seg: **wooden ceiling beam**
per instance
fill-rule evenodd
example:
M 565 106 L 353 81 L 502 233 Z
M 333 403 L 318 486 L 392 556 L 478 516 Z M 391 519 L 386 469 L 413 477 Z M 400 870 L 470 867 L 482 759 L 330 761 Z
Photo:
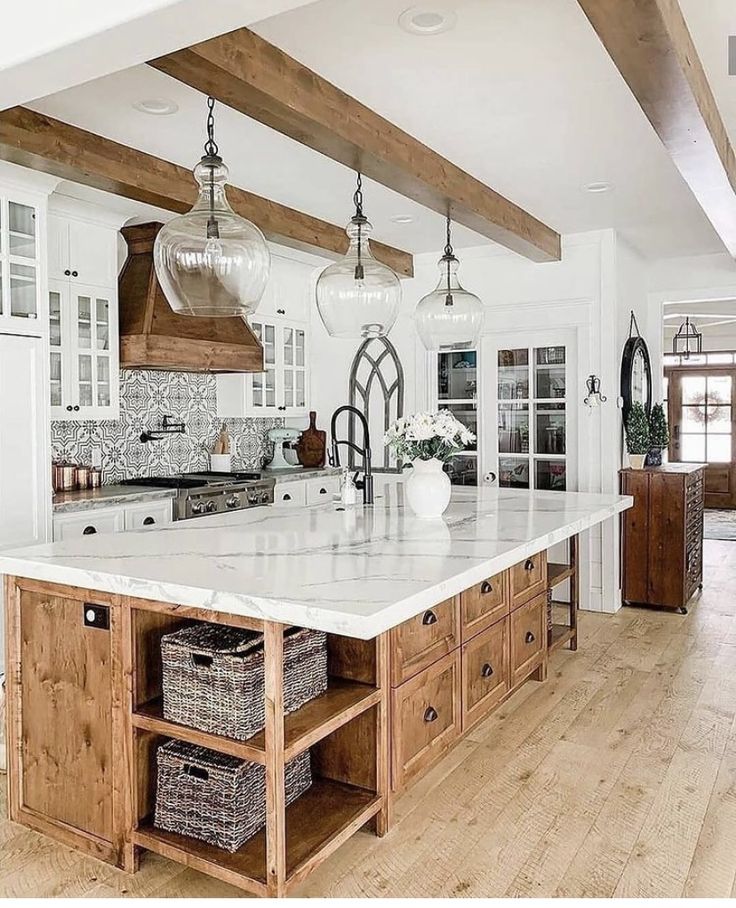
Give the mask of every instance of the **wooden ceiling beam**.
M 736 258 L 736 161 L 734 151 L 682 12 L 677 0 L 578 0 L 579 4 L 729 253 Z
M 197 185 L 189 169 L 164 160 L 22 107 L 0 112 L 0 158 L 24 166 L 167 210 L 182 213 L 190 210 L 197 196 Z M 276 243 L 335 258 L 347 251 L 348 239 L 343 228 L 233 186 L 228 185 L 227 195 L 231 205 L 237 213 L 258 225 L 268 239 Z M 372 240 L 371 248 L 376 258 L 388 265 L 401 276 L 413 276 L 413 258 L 411 254 Z
M 559 234 L 443 157 L 250 30 L 243 28 L 157 59 L 148 64 L 297 141 L 353 169 L 444 216 L 449 212 L 455 221 L 532 260 L 542 262 L 559 260 L 562 253 Z

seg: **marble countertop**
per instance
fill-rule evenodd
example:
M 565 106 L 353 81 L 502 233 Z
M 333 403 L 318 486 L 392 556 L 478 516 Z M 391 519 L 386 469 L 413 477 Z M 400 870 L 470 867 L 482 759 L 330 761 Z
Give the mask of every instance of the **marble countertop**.
M 178 492 L 174 488 L 164 489 L 141 486 L 110 484 L 94 489 L 87 489 L 56 493 L 53 500 L 53 510 L 55 514 L 81 511 L 108 506 L 131 504 L 140 501 L 148 501 L 160 499 L 174 498 Z
M 374 506 L 343 509 L 333 503 L 300 509 L 263 507 L 210 518 L 205 527 L 198 521 L 184 521 L 152 530 L 93 536 L 0 553 L 0 572 L 7 574 L 262 618 L 368 639 L 537 552 L 618 514 L 634 504 L 632 497 L 581 493 L 535 492 L 489 488 L 454 488 L 450 506 L 441 520 L 418 520 L 404 505 L 402 484 L 390 485 Z
M 261 471 L 263 478 L 272 478 L 278 483 L 319 478 L 327 476 L 338 475 L 341 473 L 341 468 L 328 466 L 321 468 L 304 468 L 296 467 L 292 469 L 272 470 L 265 468 Z

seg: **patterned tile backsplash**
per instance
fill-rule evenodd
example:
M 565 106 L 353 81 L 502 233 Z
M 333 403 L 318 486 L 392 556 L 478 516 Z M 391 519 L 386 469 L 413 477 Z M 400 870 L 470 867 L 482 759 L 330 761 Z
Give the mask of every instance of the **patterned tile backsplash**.
M 92 463 L 93 451 L 100 450 L 103 484 L 144 475 L 161 475 L 209 468 L 208 455 L 224 421 L 216 416 L 216 379 L 214 375 L 189 373 L 123 370 L 120 381 L 120 418 L 116 420 L 92 421 L 51 421 L 52 457 L 78 463 Z M 269 428 L 284 425 L 280 419 L 226 419 L 231 441 L 233 469 L 258 469 L 273 453 L 266 434 Z M 185 422 L 186 433 L 143 444 L 138 438 L 143 430 L 159 428 L 166 414 Z

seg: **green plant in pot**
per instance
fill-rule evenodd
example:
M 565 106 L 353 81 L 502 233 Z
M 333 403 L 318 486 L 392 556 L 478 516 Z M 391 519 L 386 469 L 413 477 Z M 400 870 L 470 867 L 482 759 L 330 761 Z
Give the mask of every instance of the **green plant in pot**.
M 650 447 L 646 461 L 646 466 L 658 466 L 662 464 L 662 452 L 669 446 L 669 432 L 667 419 L 662 403 L 657 403 L 652 408 L 649 419 L 650 439 Z
M 631 469 L 643 469 L 645 459 L 650 449 L 650 431 L 649 422 L 645 411 L 641 403 L 635 401 L 630 408 L 626 423 L 626 443 Z

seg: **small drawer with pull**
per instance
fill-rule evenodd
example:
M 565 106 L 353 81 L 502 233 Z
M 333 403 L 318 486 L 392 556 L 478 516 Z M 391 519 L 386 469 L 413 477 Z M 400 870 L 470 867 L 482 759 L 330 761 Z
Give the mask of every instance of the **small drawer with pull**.
M 424 611 L 413 618 L 392 629 L 390 638 L 391 654 L 391 686 L 398 686 L 454 649 L 460 643 L 459 610 L 459 597 L 454 597 Z
M 511 609 L 515 608 L 546 590 L 547 584 L 547 555 L 546 551 L 531 556 L 511 568 Z
M 426 670 L 392 691 L 392 788 L 398 791 L 425 771 L 442 756 L 459 735 L 461 726 L 460 703 L 460 650 L 455 650 Z
M 543 663 L 546 652 L 546 621 L 547 597 L 546 592 L 536 598 L 529 601 L 511 613 L 510 620 L 510 658 L 511 686 L 515 687 L 524 680 Z
M 461 593 L 461 612 L 462 634 L 463 641 L 467 641 L 488 626 L 508 614 L 509 610 L 509 581 L 508 572 L 503 572 L 486 579 Z
M 310 505 L 330 503 L 334 500 L 334 496 L 339 492 L 339 477 L 335 475 L 322 477 L 306 481 L 306 504 Z
M 509 666 L 509 619 L 504 619 L 494 624 L 465 644 L 462 650 L 463 731 L 482 719 L 503 699 L 510 689 Z
M 125 530 L 151 529 L 172 523 L 173 515 L 172 500 L 168 499 L 161 501 L 144 502 L 139 504 L 127 505 L 125 509 Z
M 85 536 L 93 536 L 124 531 L 125 525 L 124 509 L 118 507 L 110 508 L 99 508 L 95 507 L 78 512 L 55 514 L 53 518 L 53 541 L 65 540 Z
M 290 482 L 277 482 L 274 491 L 274 505 L 289 507 L 304 507 L 306 504 L 306 483 L 303 481 L 292 481 Z

